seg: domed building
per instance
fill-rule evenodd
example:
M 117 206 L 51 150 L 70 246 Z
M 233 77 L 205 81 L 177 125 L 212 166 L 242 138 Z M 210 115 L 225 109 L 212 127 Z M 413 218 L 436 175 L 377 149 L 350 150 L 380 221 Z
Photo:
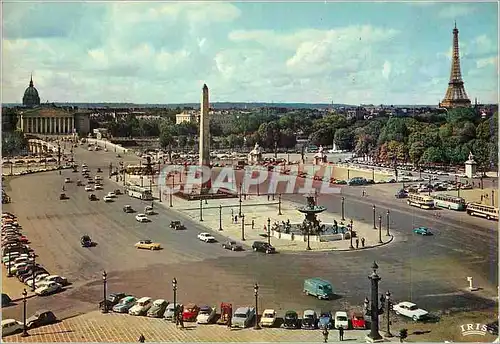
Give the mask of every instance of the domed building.
M 40 98 L 37 90 L 34 86 L 34 84 L 31 76 L 30 80 L 29 87 L 25 90 L 24 95 L 22 100 L 23 106 L 28 107 L 32 107 L 39 106 L 40 104 Z

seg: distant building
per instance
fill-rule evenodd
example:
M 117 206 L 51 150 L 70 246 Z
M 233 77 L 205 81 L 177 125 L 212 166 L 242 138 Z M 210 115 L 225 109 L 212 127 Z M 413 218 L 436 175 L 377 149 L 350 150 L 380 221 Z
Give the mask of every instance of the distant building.
M 29 86 L 26 90 L 25 90 L 22 101 L 23 106 L 28 107 L 32 107 L 39 106 L 40 104 L 40 98 L 37 90 L 34 86 L 33 80 L 31 75 Z
M 193 110 L 188 110 L 182 112 L 178 114 L 176 114 L 176 124 L 180 124 L 185 122 L 192 123 L 198 123 L 199 117 L 199 111 Z

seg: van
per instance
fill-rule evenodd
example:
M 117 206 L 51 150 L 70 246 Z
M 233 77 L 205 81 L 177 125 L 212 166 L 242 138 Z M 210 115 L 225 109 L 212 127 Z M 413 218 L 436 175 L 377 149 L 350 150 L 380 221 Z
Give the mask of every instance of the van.
M 304 282 L 303 292 L 307 295 L 311 295 L 316 297 L 319 299 L 323 299 L 327 300 L 333 298 L 333 288 L 330 282 L 317 277 L 315 278 L 306 279 Z
M 337 330 L 340 326 L 341 327 L 346 330 L 349 328 L 349 321 L 348 317 L 347 312 L 343 311 L 338 311 L 335 313 L 334 320 L 334 325 Z

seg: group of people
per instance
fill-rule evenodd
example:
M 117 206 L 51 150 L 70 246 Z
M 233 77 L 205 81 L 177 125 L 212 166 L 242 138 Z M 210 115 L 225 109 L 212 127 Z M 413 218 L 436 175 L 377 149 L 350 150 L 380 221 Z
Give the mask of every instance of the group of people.
M 325 325 L 322 332 L 324 340 L 324 343 L 326 343 L 328 342 L 329 332 L 327 327 Z M 343 341 L 344 339 L 344 328 L 341 326 L 339 326 L 338 329 L 339 337 L 339 341 Z

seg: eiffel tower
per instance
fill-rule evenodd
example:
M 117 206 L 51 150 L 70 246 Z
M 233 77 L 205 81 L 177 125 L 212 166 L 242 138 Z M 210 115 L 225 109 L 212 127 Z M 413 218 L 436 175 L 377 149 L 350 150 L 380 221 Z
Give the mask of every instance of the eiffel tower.
M 455 21 L 455 26 L 453 30 L 453 44 L 452 61 L 450 77 L 447 90 L 444 98 L 438 107 L 447 108 L 470 107 L 471 103 L 467 96 L 461 74 L 459 51 L 458 31 Z

